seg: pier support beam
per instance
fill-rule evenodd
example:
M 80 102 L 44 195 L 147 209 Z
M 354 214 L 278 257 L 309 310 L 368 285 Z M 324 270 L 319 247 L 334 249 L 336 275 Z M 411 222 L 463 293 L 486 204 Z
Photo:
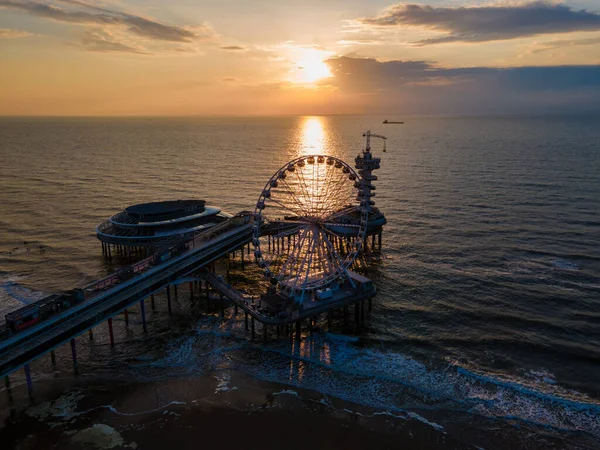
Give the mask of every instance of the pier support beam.
M 245 311 L 245 330 L 248 330 L 248 313 L 249 312 Z
M 29 363 L 24 366 L 24 371 L 25 373 L 27 386 L 28 394 L 29 398 L 33 398 L 33 386 L 31 376 Z
M 169 284 L 166 288 L 167 300 L 168 306 L 168 310 L 169 314 L 172 314 L 171 295 L 170 290 L 170 286 Z
M 129 318 L 128 311 L 126 308 L 123 312 L 124 314 L 125 325 L 128 326 L 129 322 Z
M 146 318 L 145 307 L 145 301 L 141 299 L 140 304 L 141 316 L 142 320 L 143 330 L 145 333 L 147 330 Z
M 55 352 L 56 351 L 52 350 L 50 351 L 51 363 L 54 369 L 55 367 L 56 369 L 56 359 Z
M 110 318 L 107 320 L 109 332 L 109 337 L 110 345 L 113 346 L 114 346 L 114 336 L 113 331 L 112 318 Z
M 90 328 L 88 331 L 89 339 L 90 341 L 93 340 L 93 329 Z
M 152 311 L 155 311 L 155 303 L 154 294 L 151 294 L 151 305 Z
M 327 321 L 328 331 L 331 332 L 332 328 L 332 310 L 329 310 L 327 314 Z
M 193 299 L 194 290 L 193 283 L 191 280 L 189 283 L 190 299 Z
M 256 338 L 255 337 L 255 321 L 254 317 L 251 317 L 251 323 L 252 339 Z
M 301 335 L 301 321 L 299 320 L 297 321 L 296 322 L 296 338 L 299 339 L 300 339 Z
M 3 378 L 5 378 L 5 385 L 8 396 L 9 402 L 12 402 L 13 400 L 12 390 L 10 382 L 10 379 L 8 375 L 7 375 Z
M 267 336 L 268 330 L 268 326 L 265 324 L 263 324 L 263 339 L 266 344 L 268 338 Z
M 74 338 L 70 340 L 70 345 L 72 354 L 73 368 L 75 374 L 79 373 L 78 372 L 78 365 L 76 349 L 76 342 L 75 338 Z

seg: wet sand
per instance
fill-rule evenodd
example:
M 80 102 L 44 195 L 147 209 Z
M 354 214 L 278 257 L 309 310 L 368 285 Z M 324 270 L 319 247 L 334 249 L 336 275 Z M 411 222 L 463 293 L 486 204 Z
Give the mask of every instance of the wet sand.
M 43 394 L 48 400 L 36 400 L 30 407 L 23 403 L 12 419 L 5 414 L 4 425 L 0 431 L 1 448 L 23 450 L 51 448 L 68 449 L 98 448 L 183 449 L 212 448 L 231 449 L 247 448 L 266 449 L 332 449 L 454 449 L 473 448 L 448 437 L 445 433 L 417 420 L 378 413 L 348 402 L 327 398 L 311 391 L 293 390 L 286 386 L 263 382 L 233 373 L 224 373 L 219 375 L 148 382 L 81 383 L 61 395 L 61 383 L 56 383 L 51 390 Z
M 9 408 L 2 408 L 3 425 L 0 431 L 0 449 L 30 450 L 51 448 L 72 450 L 93 449 L 188 449 L 209 448 L 232 449 L 343 449 L 347 450 L 384 449 L 498 449 L 502 448 L 529 449 L 565 448 L 565 440 L 540 440 L 532 432 L 527 439 L 527 429 L 498 424 L 494 430 L 475 419 L 467 425 L 464 417 L 456 417 L 457 427 L 443 428 L 432 421 L 432 412 L 394 414 L 378 411 L 311 391 L 263 381 L 233 371 L 218 371 L 212 374 L 150 381 L 131 382 L 126 380 L 101 381 L 91 378 L 55 380 L 39 391 L 35 401 L 30 405 L 23 393 L 17 390 L 12 419 Z M 445 411 L 445 420 L 454 413 Z

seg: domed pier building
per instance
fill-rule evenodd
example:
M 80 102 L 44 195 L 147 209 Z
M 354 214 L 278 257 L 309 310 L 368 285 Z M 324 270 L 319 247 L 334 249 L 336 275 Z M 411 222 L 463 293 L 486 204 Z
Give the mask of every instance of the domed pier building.
M 96 230 L 98 239 L 102 242 L 103 254 L 112 255 L 113 251 L 123 255 L 148 255 L 158 248 L 168 247 L 182 241 L 192 239 L 195 234 L 202 232 L 232 217 L 230 214 L 224 212 L 219 208 L 206 205 L 205 200 L 175 200 L 145 203 L 130 206 L 97 226 Z

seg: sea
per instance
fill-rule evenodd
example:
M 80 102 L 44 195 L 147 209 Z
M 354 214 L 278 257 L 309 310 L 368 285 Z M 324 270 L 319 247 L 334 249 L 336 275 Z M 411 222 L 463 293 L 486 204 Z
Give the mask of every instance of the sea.
M 381 160 L 375 200 L 386 217 L 381 253 L 367 257 L 368 273 L 378 287 L 373 307 L 363 327 L 318 328 L 291 346 L 288 338 L 251 342 L 240 320 L 196 313 L 182 295 L 176 303 L 174 316 L 167 315 L 163 297 L 157 295 L 157 310 L 149 313 L 150 332 L 144 336 L 135 313 L 129 326 L 116 322 L 116 350 L 109 351 L 106 329 L 97 327 L 94 340 L 79 339 L 79 376 L 72 373 L 69 348 L 61 350 L 55 370 L 45 358 L 32 365 L 35 389 L 43 391 L 59 380 L 65 391 L 85 389 L 85 380 L 176 383 L 181 379 L 233 372 L 255 380 L 286 386 L 286 392 L 311 392 L 395 417 L 403 415 L 480 448 L 600 448 L 600 116 L 387 117 L 375 115 L 224 117 L 10 117 L 0 119 L 0 315 L 50 294 L 76 287 L 106 275 L 115 268 L 103 258 L 94 227 L 129 205 L 160 200 L 200 198 L 231 213 L 253 209 L 266 182 L 286 161 L 308 154 L 335 155 L 352 165 L 365 144 L 362 134 L 367 130 L 387 137 L 385 153 L 382 140 L 372 139 L 372 150 Z M 25 403 L 23 375 L 14 374 L 13 393 Z M 178 389 L 169 397 L 157 399 L 158 407 L 180 401 Z M 493 433 L 511 435 L 511 442 L 488 439 Z M 385 118 L 405 123 L 383 125 Z M 5 413 L 10 407 L 4 398 L 0 404 Z

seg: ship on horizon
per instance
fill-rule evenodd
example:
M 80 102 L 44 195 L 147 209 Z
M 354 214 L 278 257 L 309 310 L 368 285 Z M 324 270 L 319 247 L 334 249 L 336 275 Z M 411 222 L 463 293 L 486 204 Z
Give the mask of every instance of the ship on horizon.
M 402 124 L 405 122 L 401 121 L 388 121 L 386 118 L 383 122 L 383 124 Z

